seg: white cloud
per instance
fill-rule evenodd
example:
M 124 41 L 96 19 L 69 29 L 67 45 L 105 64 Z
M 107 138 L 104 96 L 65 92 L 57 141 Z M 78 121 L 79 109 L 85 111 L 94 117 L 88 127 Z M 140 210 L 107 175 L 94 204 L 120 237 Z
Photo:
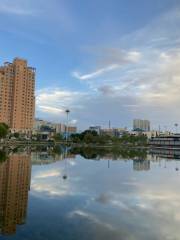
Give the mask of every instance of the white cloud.
M 121 68 L 124 64 L 125 65 L 132 63 L 136 63 L 140 60 L 141 56 L 141 53 L 137 51 L 125 51 L 121 49 L 109 48 L 97 49 L 96 54 L 99 52 L 99 59 L 98 61 L 102 64 L 99 64 L 104 66 L 98 69 L 97 69 L 93 72 L 85 74 L 81 74 L 77 71 L 72 72 L 72 76 L 80 80 L 88 80 L 94 78 L 100 77 L 100 76 L 117 69 Z
M 76 71 L 72 73 L 72 77 L 73 76 L 78 79 L 83 80 L 85 80 L 95 78 L 103 74 L 118 68 L 121 67 L 117 64 L 112 64 L 114 65 L 107 66 L 104 68 L 99 69 L 94 72 L 86 74 L 83 75 L 78 72 L 76 72 Z
M 132 62 L 136 62 L 135 63 L 139 61 L 141 58 L 141 53 L 137 51 L 130 51 L 127 55 L 127 59 Z
M 179 92 L 180 88 L 180 32 L 178 27 L 180 23 L 180 18 L 177 10 L 173 10 L 154 20 L 143 28 L 120 38 L 115 48 L 110 45 L 107 47 L 89 47 L 91 55 L 87 55 L 87 66 L 82 70 L 73 72 L 73 77 L 82 80 L 86 80 L 81 83 L 90 88 L 85 92 L 64 90 L 60 89 L 45 89 L 38 92 L 37 97 L 37 107 L 39 112 L 47 112 L 53 116 L 56 111 L 58 117 L 63 111 L 62 106 L 72 108 L 74 112 L 72 118 L 77 120 L 80 125 L 84 127 L 92 123 L 105 126 L 110 118 L 115 126 L 125 125 L 131 126 L 131 118 L 138 117 L 148 118 L 158 124 L 167 122 L 172 125 L 175 120 L 180 118 L 180 113 L 176 110 L 180 100 Z M 89 71 L 89 65 L 94 71 Z M 82 62 L 85 67 L 86 62 Z
M 30 1 L 25 1 L 27 2 L 20 0 L 16 0 L 12 1 L 8 0 L 4 0 L 3 3 L 1 0 L 0 7 L 0 11 L 1 13 L 12 14 L 22 16 L 30 15 L 34 15 L 36 12 L 35 8 L 31 8 Z
M 39 117 L 44 118 L 51 121 L 60 122 L 65 122 L 66 120 L 66 116 L 65 111 L 66 109 L 70 109 L 70 116 L 69 123 L 72 125 L 76 125 L 78 121 L 79 116 L 78 115 L 79 112 L 83 112 L 83 109 L 85 106 L 84 102 L 88 99 L 89 94 L 82 92 L 66 90 L 59 88 L 49 88 L 45 89 L 42 89 L 36 92 L 36 115 Z
M 68 123 L 71 125 L 76 125 L 78 121 L 77 119 L 73 119 Z
M 43 105 L 38 105 L 38 107 L 42 112 L 46 112 L 49 113 L 49 112 L 53 114 L 57 114 L 65 112 L 64 111 L 64 110 L 59 108 Z
M 42 89 L 36 92 L 36 100 L 37 108 L 41 110 L 41 111 L 53 113 L 55 114 L 64 113 L 67 108 L 72 108 L 70 109 L 78 108 L 81 106 L 79 105 L 76 106 L 76 101 L 77 101 L 82 98 L 87 94 L 84 93 L 75 91 L 65 90 L 58 88 L 45 88 L 47 89 Z

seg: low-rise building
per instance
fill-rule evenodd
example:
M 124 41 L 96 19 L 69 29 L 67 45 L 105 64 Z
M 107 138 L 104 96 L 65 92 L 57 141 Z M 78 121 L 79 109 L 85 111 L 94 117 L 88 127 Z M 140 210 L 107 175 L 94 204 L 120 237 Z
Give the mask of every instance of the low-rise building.
M 125 128 L 108 128 L 106 129 L 102 129 L 100 130 L 100 134 L 104 135 L 102 134 L 106 135 L 118 137 L 124 136 L 123 135 L 128 133 L 127 129 Z
M 59 123 L 54 123 L 47 121 L 42 120 L 40 119 L 36 119 L 34 122 L 33 134 L 36 135 L 41 136 L 42 141 L 43 140 L 47 140 L 51 139 L 54 135 L 55 134 L 61 134 L 65 137 L 68 131 L 68 136 L 72 135 L 70 134 L 75 134 L 77 131 L 77 127 L 75 126 L 68 126 L 68 130 L 65 124 Z

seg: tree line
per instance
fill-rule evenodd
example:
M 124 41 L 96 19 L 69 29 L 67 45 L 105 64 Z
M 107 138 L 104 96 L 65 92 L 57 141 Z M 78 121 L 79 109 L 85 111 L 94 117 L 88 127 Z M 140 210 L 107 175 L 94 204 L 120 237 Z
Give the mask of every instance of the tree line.
M 99 134 L 95 131 L 87 130 L 81 133 L 74 134 L 70 136 L 70 140 L 75 143 L 79 143 L 94 144 L 117 144 L 121 143 L 122 144 L 141 145 L 146 145 L 147 143 L 147 136 L 140 134 L 136 136 L 135 135 L 125 134 L 120 137 L 107 135 L 108 134 Z
M 9 131 L 9 129 L 8 125 L 4 123 L 0 123 L 0 139 L 1 139 L 6 137 Z

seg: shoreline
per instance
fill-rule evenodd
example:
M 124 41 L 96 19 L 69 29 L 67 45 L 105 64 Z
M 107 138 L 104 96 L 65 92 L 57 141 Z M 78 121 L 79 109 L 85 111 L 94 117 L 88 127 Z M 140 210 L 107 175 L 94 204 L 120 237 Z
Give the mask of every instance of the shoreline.
M 57 142 L 50 142 L 52 141 L 47 142 L 43 141 L 44 142 L 40 142 L 26 141 L 28 142 L 20 141 L 15 141 L 13 142 L 6 142 L 0 143 L 0 147 L 10 147 L 27 146 L 38 146 L 45 145 L 43 146 L 52 145 L 50 146 L 60 145 L 76 147 L 85 147 L 102 148 L 107 148 L 120 147 L 131 148 L 135 148 L 148 149 L 149 148 L 148 144 L 147 146 L 139 145 L 121 144 L 109 144 L 105 145 L 97 144 L 88 143 L 90 144 L 82 143 L 78 143 L 68 142 L 68 143 L 63 141 Z

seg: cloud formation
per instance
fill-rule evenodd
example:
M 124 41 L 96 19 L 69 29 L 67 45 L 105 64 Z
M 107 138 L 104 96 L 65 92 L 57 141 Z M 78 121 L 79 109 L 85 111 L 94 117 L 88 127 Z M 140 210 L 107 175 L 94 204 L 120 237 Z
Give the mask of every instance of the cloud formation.
M 113 64 L 115 65 L 110 65 L 103 68 L 99 69 L 94 72 L 82 75 L 78 72 L 76 72 L 76 71 L 72 73 L 72 77 L 73 76 L 78 79 L 83 80 L 85 80 L 95 78 L 107 72 L 111 71 L 120 67 L 118 64 Z
M 72 72 L 72 76 L 80 80 L 87 80 L 91 79 L 96 78 L 107 73 L 120 68 L 125 64 L 136 63 L 140 60 L 141 56 L 141 53 L 136 51 L 131 51 L 127 52 L 120 49 L 111 48 L 108 48 L 104 49 L 93 49 L 93 51 L 95 51 L 98 56 L 98 61 L 102 63 L 100 64 L 104 66 L 98 69 L 97 69 L 93 72 L 85 74 L 81 74 L 77 71 Z
M 34 15 L 36 11 L 35 8 L 31 8 L 31 6 L 30 1 L 25 1 L 27 2 L 20 0 L 12 1 L 8 0 L 4 0 L 0 5 L 0 12 L 2 13 L 15 15 L 20 16 L 27 16 Z
M 152 126 L 157 128 L 159 124 L 165 124 L 170 129 L 180 117 L 180 113 L 176 110 L 180 100 L 179 92 L 180 88 L 180 33 L 177 27 L 180 23 L 180 16 L 177 9 L 173 9 L 152 21 L 142 28 L 120 38 L 116 44 L 107 46 L 89 46 L 84 52 L 86 61 L 84 61 L 82 69 L 71 73 L 74 81 L 81 80 L 81 84 L 87 88 L 76 91 L 58 88 L 56 89 L 43 89 L 37 92 L 37 105 L 38 113 L 47 113 L 52 116 L 60 116 L 65 106 L 72 109 L 72 119 L 76 120 L 80 124 L 80 128 L 88 127 L 88 125 L 95 124 L 105 126 L 110 118 L 115 126 L 127 126 L 131 127 L 131 122 L 133 118 L 148 118 L 156 124 Z

